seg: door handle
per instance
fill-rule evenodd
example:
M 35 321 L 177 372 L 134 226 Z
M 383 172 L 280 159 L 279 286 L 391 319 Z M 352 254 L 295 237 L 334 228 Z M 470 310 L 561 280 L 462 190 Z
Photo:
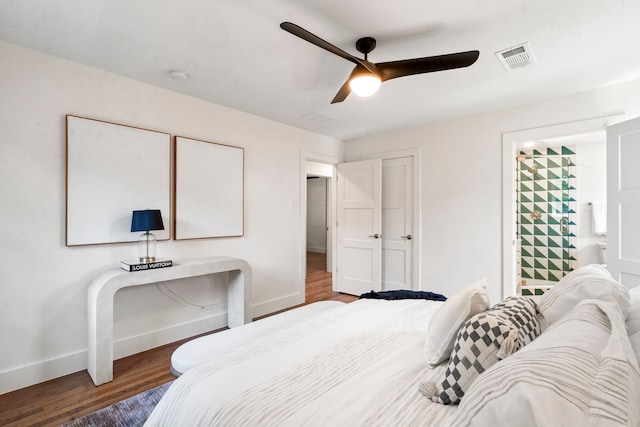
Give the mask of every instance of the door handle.
M 569 221 L 567 217 L 562 217 L 560 220 L 560 231 L 562 235 L 566 235 L 569 234 Z
M 378 239 L 380 237 L 379 234 L 375 233 L 377 234 L 370 235 L 367 237 L 372 237 L 376 239 Z
M 399 236 L 404 239 L 410 240 L 412 239 L 412 235 L 410 234 L 403 236 Z

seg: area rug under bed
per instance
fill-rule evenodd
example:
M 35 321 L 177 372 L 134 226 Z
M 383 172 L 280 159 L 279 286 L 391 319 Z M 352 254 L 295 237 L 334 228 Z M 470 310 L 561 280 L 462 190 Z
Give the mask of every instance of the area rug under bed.
M 170 382 L 139 394 L 92 413 L 68 423 L 64 424 L 63 427 L 100 427 L 104 426 L 123 427 L 135 427 L 143 425 L 172 382 Z

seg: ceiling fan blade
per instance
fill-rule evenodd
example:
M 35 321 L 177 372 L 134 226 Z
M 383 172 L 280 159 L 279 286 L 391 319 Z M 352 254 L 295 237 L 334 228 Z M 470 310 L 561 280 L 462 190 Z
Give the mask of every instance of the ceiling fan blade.
M 341 57 L 357 65 L 362 65 L 370 71 L 375 73 L 377 71 L 374 65 L 368 61 L 356 57 L 339 48 L 299 26 L 290 22 L 284 22 L 279 25 L 282 29 L 302 39 Z
M 355 75 L 368 71 L 359 65 L 356 65 L 345 82 L 340 89 L 331 102 L 332 104 L 344 101 L 351 92 L 350 82 Z
M 382 81 L 390 80 L 391 79 L 410 75 L 440 71 L 451 69 L 467 67 L 476 62 L 479 56 L 478 50 L 427 57 L 381 63 L 375 64 L 379 71 Z
M 349 94 L 350 94 L 351 90 L 349 83 L 350 81 L 350 77 L 342 86 L 331 102 L 331 104 L 333 104 L 341 102 L 345 100 Z

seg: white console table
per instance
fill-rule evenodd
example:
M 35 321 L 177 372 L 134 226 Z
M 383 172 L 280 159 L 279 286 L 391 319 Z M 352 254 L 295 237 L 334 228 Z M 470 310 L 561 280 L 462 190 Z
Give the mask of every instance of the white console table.
M 241 259 L 226 257 L 215 257 L 177 262 L 171 267 L 133 272 L 127 272 L 120 269 L 108 270 L 93 280 L 88 289 L 88 364 L 87 369 L 95 385 L 99 385 L 113 380 L 113 306 L 115 293 L 122 288 L 151 284 L 159 282 L 225 272 L 229 272 L 228 295 L 228 326 L 232 328 L 252 321 L 251 287 L 251 269 L 247 262 Z

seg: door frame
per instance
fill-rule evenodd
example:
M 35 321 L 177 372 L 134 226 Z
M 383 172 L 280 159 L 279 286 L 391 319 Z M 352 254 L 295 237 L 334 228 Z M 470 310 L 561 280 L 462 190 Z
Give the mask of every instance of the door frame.
M 515 172 L 516 144 L 539 139 L 546 139 L 604 130 L 608 126 L 626 119 L 626 114 L 616 114 L 583 120 L 502 133 L 502 190 L 503 198 L 502 221 L 503 226 L 502 243 L 503 264 L 501 296 L 502 299 L 516 294 L 515 272 L 516 260 L 516 177 Z
M 333 173 L 329 181 L 331 203 L 326 208 L 332 212 L 331 218 L 335 224 L 336 165 L 342 161 L 342 158 L 335 156 L 301 150 L 300 153 L 300 200 L 299 204 L 300 210 L 300 230 L 298 278 L 299 276 L 298 293 L 301 297 L 301 303 L 305 303 L 306 293 L 306 273 L 307 219 L 307 191 L 306 162 L 309 161 L 332 165 Z M 334 287 L 336 260 L 336 244 L 335 225 L 330 227 L 331 244 L 327 243 L 327 256 L 331 256 L 332 278 L 332 288 Z
M 408 149 L 378 153 L 373 153 L 362 156 L 361 160 L 367 160 L 376 159 L 387 160 L 404 157 L 413 157 L 413 234 L 414 238 L 413 259 L 412 261 L 413 265 L 413 278 L 414 288 L 418 290 L 422 290 L 421 269 L 421 250 L 422 246 L 421 221 L 421 164 L 421 148 Z

